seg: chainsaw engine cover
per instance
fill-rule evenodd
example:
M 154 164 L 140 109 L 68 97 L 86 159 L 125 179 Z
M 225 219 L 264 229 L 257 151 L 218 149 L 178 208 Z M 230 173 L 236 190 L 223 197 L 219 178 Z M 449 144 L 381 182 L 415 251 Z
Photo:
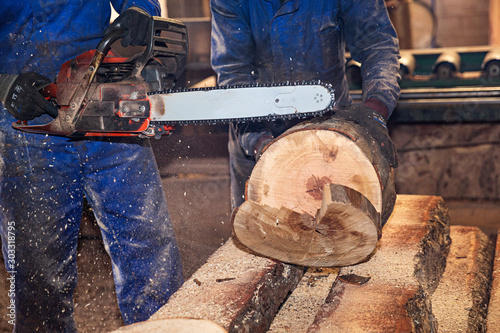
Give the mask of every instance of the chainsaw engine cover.
M 110 51 L 103 61 L 96 77 L 89 89 L 89 99 L 86 104 L 82 105 L 83 111 L 75 124 L 75 130 L 81 132 L 134 132 L 146 130 L 149 124 L 150 104 L 147 96 L 150 86 L 145 82 L 139 82 L 132 80 L 121 81 L 134 65 L 131 59 L 119 57 Z M 86 71 L 95 52 L 94 50 L 85 53 L 63 65 L 59 73 L 57 83 L 57 100 L 62 112 L 70 107 L 71 101 Z

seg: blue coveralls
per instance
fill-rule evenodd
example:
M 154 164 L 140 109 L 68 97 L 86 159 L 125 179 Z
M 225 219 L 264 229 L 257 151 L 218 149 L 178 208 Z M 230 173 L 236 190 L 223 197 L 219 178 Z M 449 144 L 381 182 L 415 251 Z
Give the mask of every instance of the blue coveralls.
M 400 92 L 398 84 L 398 56 L 399 52 L 397 36 L 388 16 L 384 0 L 287 0 L 282 6 L 280 0 L 211 0 L 212 18 L 212 65 L 217 75 L 219 85 L 319 80 L 333 84 L 337 106 L 345 106 L 351 104 L 344 70 L 346 43 L 353 58 L 362 64 L 363 98 L 374 98 L 384 103 L 390 112 L 394 109 Z M 276 137 L 293 123 L 271 123 L 232 125 L 230 129 L 229 145 L 232 201 L 233 207 L 240 205 L 244 200 L 245 183 L 255 164 L 253 149 L 255 143 L 265 135 Z
M 0 191 L 2 248 L 7 270 L 15 279 L 15 311 L 17 332 L 76 332 L 73 316 L 73 292 L 77 282 L 76 252 L 84 194 L 91 205 L 101 230 L 105 247 L 111 258 L 119 306 L 126 324 L 144 320 L 156 311 L 182 283 L 182 272 L 179 253 L 156 163 L 149 141 L 142 139 L 91 139 L 74 140 L 58 137 L 24 133 L 12 129 L 11 124 L 16 120 L 0 105 L 0 166 L 1 184 Z M 90 49 L 95 49 L 110 18 L 110 2 L 98 0 L 38 0 L 4 1 L 0 9 L 2 20 L 0 26 L 0 73 L 14 74 L 35 71 L 54 80 L 62 63 Z M 119 13 L 132 6 L 140 7 L 153 15 L 160 15 L 160 6 L 155 0 L 111 1 Z M 48 123 L 51 118 L 45 115 L 32 123 Z

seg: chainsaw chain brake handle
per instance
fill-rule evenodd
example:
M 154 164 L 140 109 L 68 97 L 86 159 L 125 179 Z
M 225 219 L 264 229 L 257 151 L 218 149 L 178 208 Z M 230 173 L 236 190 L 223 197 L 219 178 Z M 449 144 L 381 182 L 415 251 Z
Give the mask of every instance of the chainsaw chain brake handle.
M 133 101 L 127 101 L 118 100 L 116 104 L 120 104 L 120 110 L 108 114 L 97 122 L 83 121 L 85 112 L 91 101 L 95 104 L 89 112 L 95 114 L 96 106 L 100 107 L 99 101 L 95 102 L 95 91 L 101 84 L 96 82 L 96 76 L 113 43 L 121 38 L 123 30 L 120 26 L 105 35 L 98 45 L 88 66 L 67 107 L 60 107 L 58 116 L 51 123 L 43 125 L 30 125 L 25 122 L 17 122 L 13 124 L 14 128 L 28 132 L 71 137 L 94 136 L 136 136 L 144 132 L 148 133 L 149 119 L 149 104 L 147 100 L 141 105 L 135 107 Z M 126 90 L 121 94 L 133 94 L 134 87 L 146 86 L 145 90 L 152 90 L 151 85 L 157 90 L 162 89 L 164 85 L 160 82 L 153 85 L 145 83 L 144 76 L 155 77 L 157 81 L 167 76 L 177 78 L 183 71 L 186 65 L 188 52 L 187 31 L 186 26 L 180 21 L 158 17 L 151 17 L 149 26 L 147 43 L 144 52 L 134 57 L 132 69 L 119 81 Z M 127 126 L 132 116 L 128 116 L 122 112 L 122 105 L 125 110 L 131 106 L 145 111 L 142 116 L 133 118 L 135 125 Z M 114 83 L 102 83 L 103 88 L 106 84 L 109 91 Z M 156 65 L 149 66 L 150 61 Z M 146 66 L 154 69 L 147 70 Z M 110 104 L 101 104 L 105 107 Z

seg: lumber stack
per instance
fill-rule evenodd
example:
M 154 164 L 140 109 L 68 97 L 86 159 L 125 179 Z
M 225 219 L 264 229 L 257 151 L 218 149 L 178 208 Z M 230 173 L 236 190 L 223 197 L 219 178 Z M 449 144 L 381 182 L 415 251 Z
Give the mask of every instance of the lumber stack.
M 466 331 L 483 331 L 487 324 L 493 333 L 498 326 L 498 304 L 498 252 L 494 274 L 497 278 L 491 282 L 494 248 L 493 238 L 474 227 L 450 227 L 446 208 L 441 197 L 429 196 L 399 195 L 392 215 L 385 227 L 376 250 L 367 261 L 353 266 L 338 268 L 310 268 L 304 273 L 304 268 L 268 259 L 250 252 L 233 238 L 222 246 L 148 322 L 123 327 L 119 332 L 142 332 L 141 324 L 169 329 L 169 321 L 178 318 L 218 327 L 228 332 L 388 332 L 456 332 L 458 327 Z M 451 319 L 447 310 L 456 309 Z M 195 330 L 178 332 L 201 332 Z

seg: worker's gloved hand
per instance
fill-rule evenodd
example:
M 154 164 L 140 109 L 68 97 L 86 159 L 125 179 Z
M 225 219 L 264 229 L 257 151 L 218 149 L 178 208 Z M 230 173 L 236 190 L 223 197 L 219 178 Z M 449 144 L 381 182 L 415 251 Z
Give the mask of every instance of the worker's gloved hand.
M 378 143 L 382 154 L 388 162 L 390 166 L 396 168 L 398 165 L 397 155 L 395 146 L 389 135 L 386 123 L 386 118 L 383 114 L 387 115 L 387 109 L 378 101 L 369 100 L 362 104 L 356 104 L 347 109 L 342 109 L 335 112 L 335 115 L 358 124 L 365 128 L 368 132 Z
M 264 148 L 274 139 L 272 135 L 264 134 L 257 141 L 254 145 L 253 148 L 253 155 L 254 153 L 255 162 L 259 161 L 258 160 L 262 155 Z
M 46 113 L 53 117 L 57 117 L 58 111 L 57 107 L 49 102 L 37 91 L 51 83 L 50 79 L 37 73 L 31 72 L 17 75 L 0 74 L 0 93 L 1 101 L 8 112 L 12 114 L 16 119 L 24 121 L 31 120 Z
M 123 29 L 121 36 L 122 38 L 121 43 L 123 47 L 142 45 L 146 45 L 148 38 L 148 32 L 151 16 L 143 9 L 136 7 L 130 7 L 116 18 L 108 27 L 104 32 L 104 36 L 112 31 L 118 29 Z

